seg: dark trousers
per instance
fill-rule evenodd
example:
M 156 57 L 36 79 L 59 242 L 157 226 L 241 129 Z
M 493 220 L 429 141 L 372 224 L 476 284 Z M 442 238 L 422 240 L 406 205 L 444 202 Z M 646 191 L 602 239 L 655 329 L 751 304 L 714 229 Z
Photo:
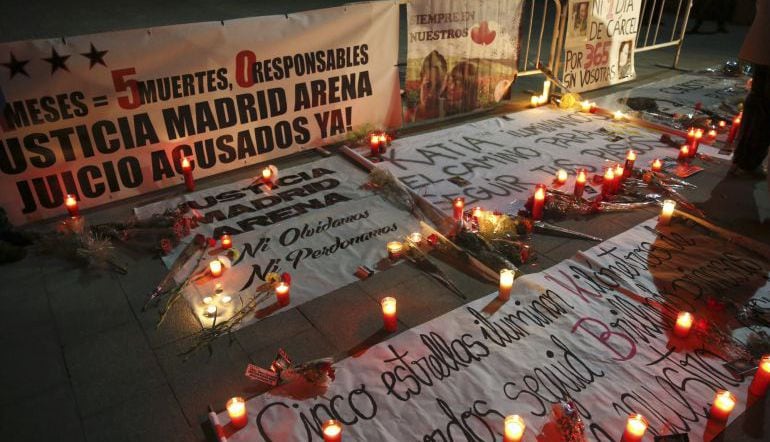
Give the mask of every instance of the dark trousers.
M 770 145 L 770 66 L 764 65 L 754 65 L 754 70 L 751 90 L 745 101 L 738 143 L 734 153 L 733 162 L 743 170 L 753 170 L 759 167 L 767 156 Z

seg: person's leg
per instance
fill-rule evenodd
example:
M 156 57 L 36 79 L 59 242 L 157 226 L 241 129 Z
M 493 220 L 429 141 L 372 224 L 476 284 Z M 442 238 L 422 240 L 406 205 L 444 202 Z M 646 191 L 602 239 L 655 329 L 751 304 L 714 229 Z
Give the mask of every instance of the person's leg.
M 733 163 L 738 167 L 746 171 L 757 171 L 762 165 L 763 161 L 767 155 L 770 144 L 770 101 L 770 66 L 764 65 L 755 65 L 752 83 L 752 88 L 745 101 L 741 126 L 737 144 L 733 158 Z

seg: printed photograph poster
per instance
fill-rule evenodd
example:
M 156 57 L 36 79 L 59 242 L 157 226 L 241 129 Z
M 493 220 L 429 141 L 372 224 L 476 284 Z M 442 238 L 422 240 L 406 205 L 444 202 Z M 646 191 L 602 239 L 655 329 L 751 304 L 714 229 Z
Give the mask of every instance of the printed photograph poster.
M 565 52 L 563 81 L 568 89 L 574 92 L 588 91 L 635 79 L 634 56 L 642 0 L 570 0 L 565 41 Z
M 398 49 L 398 6 L 392 2 L 372 2 L 297 13 L 122 31 L 74 37 L 0 43 L 0 84 L 2 111 L 0 134 L 0 202 L 14 225 L 66 214 L 63 202 L 67 193 L 77 196 L 81 210 L 182 183 L 181 157 L 189 157 L 195 179 L 281 157 L 341 139 L 363 126 L 394 127 L 400 124 L 401 113 L 397 67 Z
M 403 103 L 405 120 L 409 122 L 432 119 L 469 112 L 477 109 L 491 106 L 505 97 L 516 77 L 519 51 L 519 29 L 523 0 L 462 1 L 454 0 L 415 0 L 407 3 L 407 41 L 408 47 L 405 92 Z

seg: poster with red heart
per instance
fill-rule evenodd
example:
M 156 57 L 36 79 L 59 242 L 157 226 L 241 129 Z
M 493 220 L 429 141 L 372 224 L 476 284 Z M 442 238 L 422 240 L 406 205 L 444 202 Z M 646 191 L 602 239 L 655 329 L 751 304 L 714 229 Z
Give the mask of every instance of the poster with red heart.
M 414 0 L 407 4 L 408 23 L 407 36 L 408 48 L 405 96 L 402 102 L 405 122 L 427 120 L 465 113 L 491 106 L 505 97 L 516 77 L 519 48 L 519 28 L 523 0 L 498 0 L 479 2 L 451 0 Z

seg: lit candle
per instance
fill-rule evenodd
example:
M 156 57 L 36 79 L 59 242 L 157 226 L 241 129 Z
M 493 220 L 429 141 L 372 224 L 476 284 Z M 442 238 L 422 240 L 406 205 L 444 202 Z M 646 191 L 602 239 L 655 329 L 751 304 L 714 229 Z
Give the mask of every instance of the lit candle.
M 205 311 L 206 316 L 214 318 L 217 314 L 217 309 L 216 305 L 211 304 L 213 305 L 208 305 Z
M 698 128 L 697 130 L 696 128 L 695 134 L 689 149 L 689 156 L 694 158 L 696 154 L 698 149 L 699 145 L 704 133 L 702 129 Z
M 659 216 L 658 221 L 659 225 L 666 225 L 670 224 L 670 222 L 673 216 L 674 210 L 676 206 L 676 202 L 672 200 L 664 200 L 661 212 Z
M 694 127 L 690 127 L 687 133 L 686 138 L 686 143 L 689 147 L 690 146 L 694 143 L 695 139 L 695 134 L 696 132 Z
M 228 295 L 224 295 L 222 298 L 222 303 L 224 304 L 228 304 L 232 301 L 232 297 Z
M 273 172 L 270 166 L 266 166 L 261 170 L 262 181 L 267 184 L 272 184 L 273 182 L 274 177 L 273 176 Z
M 562 185 L 566 183 L 568 176 L 567 172 L 563 169 L 559 169 L 556 174 L 556 182 L 558 185 Z
M 624 114 L 619 110 L 618 110 L 614 112 L 613 116 L 614 120 L 621 120 L 624 118 Z
M 760 359 L 758 367 L 748 391 L 755 396 L 761 396 L 765 395 L 769 384 L 770 384 L 770 355 L 763 355 Z
M 654 172 L 660 172 L 662 169 L 662 163 L 659 158 L 658 160 L 657 158 L 652 162 L 651 169 Z
M 543 84 L 543 92 L 542 96 L 546 97 L 546 100 L 550 95 L 551 81 L 549 80 L 545 80 Z
M 227 401 L 226 406 L 230 420 L 235 428 L 238 429 L 245 427 L 248 420 L 245 400 L 241 397 L 234 397 Z
M 739 113 L 733 120 L 732 124 L 729 131 L 727 139 L 727 144 L 731 144 L 734 140 L 738 133 L 740 126 L 742 117 L 742 113 Z
M 717 137 L 717 133 L 716 129 L 711 128 L 713 129 L 709 130 L 708 135 L 709 140 L 713 142 L 716 138 Z
M 370 152 L 372 156 L 379 156 L 380 152 L 380 139 L 378 135 L 373 133 L 370 137 Z
M 504 301 L 509 300 L 512 287 L 514 279 L 514 271 L 510 269 L 500 269 L 499 286 L 499 294 L 498 298 Z
M 477 206 L 472 209 L 472 217 L 477 218 L 475 219 L 480 220 L 483 213 L 482 208 Z
M 334 420 L 328 420 L 323 424 L 322 429 L 323 436 L 324 442 L 341 442 L 342 438 L 342 426 L 338 421 Z
M 77 200 L 74 195 L 67 195 L 65 201 L 65 206 L 68 212 L 70 217 L 79 217 L 79 210 Z
M 397 329 L 397 306 L 396 299 L 392 297 L 386 297 L 381 300 L 381 305 L 385 330 L 389 332 L 395 332 Z
M 290 301 L 290 285 L 283 281 L 278 283 L 275 289 L 275 292 L 277 300 L 277 304 L 282 307 L 289 305 Z
M 224 249 L 230 249 L 232 246 L 232 241 L 230 235 L 225 234 L 220 238 L 221 244 Z
M 530 102 L 530 106 L 533 108 L 537 107 L 539 104 L 539 99 L 540 97 L 536 95 L 532 95 L 531 98 Z
M 402 254 L 403 250 L 403 244 L 398 241 L 391 241 L 386 244 L 389 259 L 396 260 L 400 258 Z
M 217 259 L 210 261 L 209 266 L 210 272 L 213 277 L 219 277 L 222 273 L 222 266 L 221 262 Z
M 192 173 L 192 166 L 190 162 L 187 157 L 183 157 L 181 163 L 182 169 L 184 177 L 186 189 L 191 192 L 195 190 L 195 185 Z
M 205 305 L 209 305 L 212 304 L 213 300 L 214 299 L 210 296 L 207 296 L 203 298 L 202 301 Z
M 614 170 L 614 174 L 615 178 L 613 188 L 613 193 L 617 193 L 620 189 L 621 184 L 622 184 L 624 173 L 624 168 L 620 164 L 616 164 Z
M 710 411 L 710 418 L 717 420 L 723 421 L 727 420 L 736 403 L 736 399 L 734 395 L 728 391 L 724 390 L 718 390 L 715 395 L 713 404 Z
M 629 177 L 633 171 L 635 163 L 636 158 L 636 154 L 633 150 L 629 150 L 627 153 L 626 159 L 623 170 L 623 177 Z
M 727 124 L 725 120 L 720 120 L 718 124 L 718 126 L 721 130 L 722 129 L 726 128 L 726 124 Z
M 586 174 L 584 169 L 580 169 L 577 174 L 573 193 L 575 197 L 581 198 L 584 192 L 586 181 Z
M 532 216 L 533 220 L 539 220 L 542 218 L 545 199 L 546 191 L 545 186 L 541 185 L 537 185 L 534 195 L 532 209 Z
M 614 188 L 615 175 L 612 167 L 608 167 L 604 174 L 602 186 L 602 192 L 605 197 L 611 195 Z
M 387 135 L 383 133 L 379 137 L 379 149 L 380 153 L 386 153 L 387 147 L 389 144 Z
M 693 315 L 689 312 L 680 312 L 677 317 L 674 329 L 675 336 L 676 335 L 683 338 L 687 336 L 689 333 L 693 323 Z
M 623 439 L 624 442 L 634 442 L 641 441 L 645 433 L 648 426 L 648 422 L 641 414 L 633 414 L 628 417 Z
M 457 221 L 461 221 L 463 217 L 464 209 L 464 197 L 458 197 L 453 200 L 453 218 Z
M 518 442 L 522 440 L 526 427 L 524 420 L 518 415 L 508 415 L 504 420 L 504 442 Z
M 419 232 L 414 232 L 409 235 L 409 239 L 413 244 L 418 245 L 422 242 L 422 234 Z
M 680 162 L 684 162 L 685 161 L 689 158 L 689 148 L 687 144 L 681 146 L 677 160 Z
M 584 100 L 586 101 L 581 102 L 581 110 L 584 112 L 590 112 L 591 110 L 591 104 L 588 100 Z

